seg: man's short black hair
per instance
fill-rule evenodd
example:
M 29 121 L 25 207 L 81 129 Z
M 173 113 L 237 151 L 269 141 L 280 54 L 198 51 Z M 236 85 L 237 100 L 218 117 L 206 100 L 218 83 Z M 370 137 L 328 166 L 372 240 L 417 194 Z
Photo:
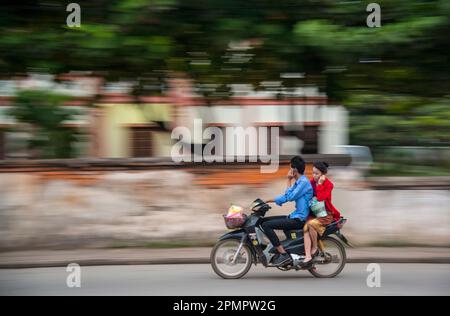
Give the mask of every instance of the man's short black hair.
M 291 163 L 291 167 L 297 169 L 297 170 L 300 174 L 304 174 L 305 170 L 305 166 L 306 166 L 305 162 L 303 158 L 299 156 L 296 156 L 292 158 L 290 162 Z

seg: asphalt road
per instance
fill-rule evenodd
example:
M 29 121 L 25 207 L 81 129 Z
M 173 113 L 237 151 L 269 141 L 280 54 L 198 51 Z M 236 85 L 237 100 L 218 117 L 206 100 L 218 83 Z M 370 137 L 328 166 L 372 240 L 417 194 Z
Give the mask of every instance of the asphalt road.
M 244 279 L 236 280 L 223 280 L 216 276 L 209 265 L 196 264 L 194 265 L 159 265 L 137 266 L 102 266 L 81 268 L 81 288 L 67 288 L 66 280 L 69 275 L 65 268 L 52 268 L 0 270 L 0 295 L 149 295 L 198 296 L 261 295 L 450 295 L 450 265 L 444 264 L 381 264 L 381 288 L 368 288 L 366 281 L 369 274 L 366 270 L 368 264 L 348 264 L 340 276 L 333 279 L 315 279 L 307 272 L 286 272 L 260 267 L 253 267 Z

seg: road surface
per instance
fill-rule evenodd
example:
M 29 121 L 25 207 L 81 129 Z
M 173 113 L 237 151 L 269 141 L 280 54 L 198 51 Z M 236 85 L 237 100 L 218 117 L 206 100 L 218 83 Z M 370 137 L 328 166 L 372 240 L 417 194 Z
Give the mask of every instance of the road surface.
M 236 280 L 223 280 L 214 274 L 210 266 L 205 264 L 186 265 L 111 266 L 81 267 L 81 288 L 67 288 L 66 280 L 69 275 L 65 268 L 52 268 L 0 270 L 0 295 L 139 295 L 204 296 L 215 295 L 219 296 L 240 295 L 350 295 L 450 295 L 450 265 L 444 264 L 381 264 L 381 288 L 369 288 L 366 281 L 369 274 L 366 270 L 368 264 L 348 264 L 340 276 L 334 279 L 315 279 L 307 272 L 301 271 L 297 272 L 293 271 L 286 272 L 260 267 L 253 267 L 244 279 Z

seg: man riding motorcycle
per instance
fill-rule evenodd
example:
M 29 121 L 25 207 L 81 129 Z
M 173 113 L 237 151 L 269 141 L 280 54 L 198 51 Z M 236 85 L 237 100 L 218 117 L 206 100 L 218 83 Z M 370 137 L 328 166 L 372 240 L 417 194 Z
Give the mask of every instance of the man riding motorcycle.
M 282 245 L 274 230 L 282 230 L 287 231 L 303 229 L 310 212 L 309 203 L 313 197 L 313 189 L 308 178 L 304 175 L 306 163 L 300 156 L 295 156 L 290 160 L 291 168 L 287 176 L 287 188 L 284 194 L 278 196 L 271 200 L 269 200 L 265 203 L 275 203 L 280 206 L 287 202 L 291 202 L 295 201 L 295 209 L 289 216 L 278 216 L 265 218 L 261 226 L 273 246 L 277 249 L 278 253 L 271 263 L 277 266 L 282 266 L 292 259 Z

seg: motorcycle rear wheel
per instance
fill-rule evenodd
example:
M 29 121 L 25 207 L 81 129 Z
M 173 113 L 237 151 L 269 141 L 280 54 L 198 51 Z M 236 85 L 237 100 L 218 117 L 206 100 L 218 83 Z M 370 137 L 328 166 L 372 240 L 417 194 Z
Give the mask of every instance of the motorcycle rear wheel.
M 316 262 L 313 267 L 309 271 L 314 277 L 319 278 L 333 278 L 340 274 L 344 268 L 346 264 L 346 252 L 344 247 L 341 242 L 336 239 L 332 237 L 328 236 L 322 240 L 325 247 L 324 251 L 320 253 L 320 255 L 314 259 Z

